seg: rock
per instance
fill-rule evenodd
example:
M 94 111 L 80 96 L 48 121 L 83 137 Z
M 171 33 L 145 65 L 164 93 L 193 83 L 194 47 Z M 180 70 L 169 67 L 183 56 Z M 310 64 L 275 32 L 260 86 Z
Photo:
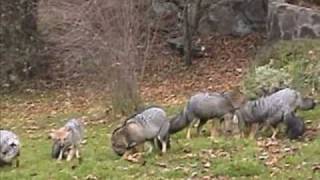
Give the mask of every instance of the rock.
M 178 22 L 179 24 L 179 19 L 178 14 L 180 10 L 179 9 L 177 5 L 172 2 L 168 2 L 165 0 L 152 0 L 152 11 L 155 17 L 158 17 L 154 19 L 156 19 L 160 18 L 160 21 L 156 20 L 153 22 L 158 24 L 154 25 L 163 30 L 169 30 L 170 32 L 170 29 L 177 28 Z
M 243 36 L 253 32 L 267 32 L 268 40 L 276 40 L 281 39 L 288 40 L 302 38 L 314 38 L 320 36 L 320 11 L 287 3 L 286 0 L 202 0 L 199 11 L 200 15 L 197 32 L 204 34 L 218 33 L 222 35 L 226 35 Z M 174 0 L 170 1 L 166 0 L 152 0 L 152 13 L 159 18 L 155 18 L 154 24 L 161 29 L 164 29 L 168 32 L 178 32 L 176 30 L 181 30 L 183 20 L 182 19 L 182 13 L 185 0 Z M 194 9 L 197 1 L 191 1 L 191 10 L 189 16 L 190 20 L 195 19 L 195 11 Z
M 200 10 L 199 9 L 200 15 L 199 26 L 197 31 L 203 34 L 207 34 L 215 32 L 227 35 L 233 35 L 242 36 L 254 31 L 265 31 L 265 22 L 267 15 L 267 0 L 202 0 Z M 152 0 L 152 7 L 153 11 L 157 17 L 161 17 L 162 22 L 160 24 L 161 27 L 165 26 L 171 28 L 175 27 L 176 28 L 181 26 L 182 21 L 181 16 L 183 9 L 183 5 L 184 1 L 180 0 L 169 1 L 165 0 Z M 191 10 L 189 16 L 192 23 L 195 18 L 196 14 L 195 13 L 196 1 L 191 1 Z
M 162 16 L 173 13 L 177 13 L 179 9 L 178 9 L 177 5 L 171 2 L 167 2 L 166 0 L 152 0 L 152 8 L 154 11 L 158 16 Z
M 291 4 L 286 3 L 281 0 L 274 0 L 269 3 L 269 10 L 267 19 L 267 23 L 268 39 L 271 40 L 279 40 L 277 39 L 289 40 L 303 38 L 311 38 L 320 37 L 320 11 Z
M 266 22 L 267 10 L 267 0 L 224 0 L 220 1 L 213 1 L 205 14 L 201 17 L 198 30 L 200 33 L 217 32 L 221 34 L 228 35 L 244 36 L 245 35 L 255 31 L 264 31 Z

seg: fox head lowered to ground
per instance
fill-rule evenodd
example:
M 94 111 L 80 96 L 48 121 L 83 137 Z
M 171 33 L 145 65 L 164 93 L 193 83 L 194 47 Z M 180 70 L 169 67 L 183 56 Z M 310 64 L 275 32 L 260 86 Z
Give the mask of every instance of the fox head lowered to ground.
M 142 145 L 147 141 L 152 142 L 156 147 L 158 144 L 158 140 L 161 144 L 161 148 L 159 145 L 163 153 L 166 152 L 167 144 L 169 141 L 169 134 L 168 132 L 170 124 L 165 112 L 162 108 L 156 107 L 150 107 L 132 116 L 128 119 L 126 119 L 125 123 L 120 127 L 116 128 L 113 132 L 111 138 L 111 143 L 113 151 L 118 155 L 121 156 L 130 151 L 135 150 L 137 146 Z
M 57 158 L 61 160 L 61 159 L 65 157 L 66 154 L 69 154 L 70 157 L 66 160 L 71 160 L 72 157 L 74 153 L 78 156 L 79 156 L 79 148 L 80 144 L 83 139 L 84 131 L 82 120 L 78 119 L 71 119 L 62 127 L 58 129 L 52 131 L 49 135 L 49 137 L 53 140 L 52 155 L 53 158 Z
M 129 144 L 127 134 L 128 134 L 125 126 L 121 127 L 119 127 L 114 130 L 112 134 L 111 140 L 113 152 L 114 151 L 117 155 L 122 156 L 129 148 Z
M 19 166 L 19 162 L 18 158 L 20 154 L 20 141 L 17 135 L 11 131 L 5 130 L 0 130 L 0 165 L 10 164 L 14 161 L 16 161 L 16 166 Z
M 304 134 L 305 130 L 305 127 L 304 122 L 302 118 L 297 116 L 293 113 L 289 114 L 284 116 L 284 122 L 287 126 L 286 132 L 287 136 L 291 139 L 296 139 L 300 137 Z
M 301 110 L 311 110 L 315 108 L 317 104 L 317 103 L 313 98 L 309 97 L 303 97 L 302 99 L 301 97 L 301 102 L 299 103 L 298 108 Z

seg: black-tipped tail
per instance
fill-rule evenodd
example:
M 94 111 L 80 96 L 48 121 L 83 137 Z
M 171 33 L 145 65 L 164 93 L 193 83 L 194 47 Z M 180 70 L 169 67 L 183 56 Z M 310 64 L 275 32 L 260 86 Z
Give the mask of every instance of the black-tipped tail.
M 169 134 L 174 134 L 182 130 L 188 126 L 191 122 L 188 119 L 186 115 L 182 112 L 180 114 L 174 117 L 170 120 L 170 123 Z

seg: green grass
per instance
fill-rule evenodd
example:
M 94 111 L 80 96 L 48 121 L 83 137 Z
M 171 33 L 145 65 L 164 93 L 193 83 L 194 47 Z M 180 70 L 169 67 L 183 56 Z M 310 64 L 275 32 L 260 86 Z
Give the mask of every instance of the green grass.
M 59 113 L 52 117 L 47 118 L 46 114 L 39 114 L 34 120 L 41 129 L 35 131 L 33 139 L 24 129 L 24 121 L 18 121 L 7 124 L 1 125 L 2 128 L 9 128 L 14 124 L 22 142 L 22 150 L 20 160 L 20 167 L 17 168 L 9 166 L 4 167 L 0 169 L 0 179 L 6 180 L 17 179 L 21 180 L 26 179 L 42 180 L 51 179 L 63 180 L 76 179 L 86 179 L 87 176 L 91 175 L 101 179 L 184 179 L 193 176 L 200 178 L 206 176 L 216 177 L 220 176 L 238 179 L 269 179 L 272 169 L 264 164 L 264 162 L 258 159 L 260 151 L 256 141 L 247 139 L 235 139 L 231 137 L 218 137 L 212 140 L 205 136 L 197 137 L 193 136 L 192 140 L 185 139 L 186 132 L 182 131 L 172 137 L 172 147 L 167 154 L 160 156 L 158 151 L 155 151 L 150 154 L 144 156 L 146 163 L 145 165 L 131 163 L 121 159 L 112 150 L 110 146 L 110 137 L 112 130 L 117 124 L 115 123 L 107 124 L 91 125 L 86 127 L 86 136 L 87 142 L 81 149 L 83 160 L 81 164 L 76 160 L 69 162 L 59 162 L 50 158 L 51 140 L 47 139 L 47 133 L 50 128 L 47 124 L 56 123 L 55 127 L 62 125 L 67 118 L 81 114 L 85 112 L 70 112 L 66 113 Z M 302 147 L 295 153 L 287 156 L 279 161 L 277 165 L 281 170 L 273 176 L 274 179 L 287 179 L 291 177 L 298 179 L 311 177 L 315 179 L 320 176 L 319 172 L 312 173 L 312 167 L 314 163 L 320 162 L 320 140 L 318 139 L 309 142 L 304 142 L 283 140 L 290 145 Z M 314 126 L 320 124 L 320 107 L 313 111 L 300 113 L 304 118 L 312 120 Z M 167 107 L 168 114 L 172 115 L 181 109 L 181 107 Z M 17 112 L 8 112 L 1 115 L 2 118 L 11 117 L 12 119 Z M 159 167 L 159 163 L 165 164 L 165 167 Z M 286 164 L 290 164 L 290 168 L 286 168 Z M 191 132 L 195 133 L 195 129 Z

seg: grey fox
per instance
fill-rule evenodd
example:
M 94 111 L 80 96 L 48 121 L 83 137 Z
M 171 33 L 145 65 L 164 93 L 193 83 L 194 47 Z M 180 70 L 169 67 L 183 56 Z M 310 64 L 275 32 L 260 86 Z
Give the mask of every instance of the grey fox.
M 169 128 L 169 121 L 164 110 L 159 107 L 149 107 L 131 116 L 127 119 L 123 125 L 115 129 L 112 134 L 111 140 L 112 144 L 112 148 L 116 154 L 120 156 L 127 155 L 130 151 L 135 149 L 138 146 L 142 144 L 147 141 L 151 141 L 155 146 L 161 145 L 159 146 L 164 154 L 166 151 L 169 140 L 169 136 L 168 132 Z
M 54 130 L 49 135 L 53 141 L 52 153 L 52 157 L 61 160 L 66 156 L 68 162 L 69 161 L 74 157 L 75 154 L 76 158 L 80 158 L 80 151 L 79 153 L 80 143 L 82 142 L 84 135 L 84 126 L 81 119 L 71 119 L 62 127 L 56 130 Z
M 265 128 L 272 128 L 273 133 L 272 138 L 275 138 L 277 131 L 276 127 L 280 122 L 284 122 L 287 126 L 289 128 L 288 132 L 293 131 L 291 123 L 302 126 L 297 119 L 292 117 L 292 114 L 298 109 L 306 110 L 314 108 L 315 104 L 311 98 L 303 98 L 300 93 L 294 90 L 289 88 L 285 88 L 274 93 L 268 96 L 259 98 L 259 99 L 252 101 L 248 101 L 246 104 L 236 111 L 233 119 L 233 123 L 238 124 L 238 127 L 242 133 L 242 136 L 245 129 L 244 127 L 251 127 L 251 131 L 250 135 L 252 139 L 255 136 L 256 132 L 260 125 L 265 125 L 264 129 Z M 294 129 L 303 129 L 301 127 Z M 299 134 L 302 132 L 295 132 Z
M 234 108 L 231 101 L 226 97 L 222 94 L 218 93 L 197 93 L 190 98 L 186 106 L 182 112 L 170 121 L 170 134 L 175 133 L 183 129 L 188 126 L 187 138 L 190 138 L 191 134 L 191 128 L 195 121 L 195 119 L 200 119 L 199 124 L 197 128 L 197 134 L 199 134 L 203 125 L 210 119 L 219 118 L 219 122 L 223 119 L 225 120 L 226 130 L 229 132 L 228 124 L 231 124 Z M 216 133 L 214 128 L 215 120 L 213 120 L 213 124 L 211 131 L 211 137 Z
M 20 154 L 20 143 L 19 139 L 17 135 L 11 131 L 5 130 L 0 130 L 0 165 L 9 164 L 16 160 L 16 166 L 19 166 L 19 162 L 18 158 Z

